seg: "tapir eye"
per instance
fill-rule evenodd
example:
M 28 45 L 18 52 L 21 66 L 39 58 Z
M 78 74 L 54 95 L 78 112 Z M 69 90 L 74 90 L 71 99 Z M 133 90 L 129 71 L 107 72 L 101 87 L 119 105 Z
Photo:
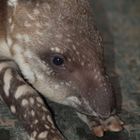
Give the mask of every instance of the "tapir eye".
M 52 64 L 56 66 L 63 66 L 64 64 L 64 57 L 62 55 L 56 54 L 58 55 L 53 55 L 52 58 Z

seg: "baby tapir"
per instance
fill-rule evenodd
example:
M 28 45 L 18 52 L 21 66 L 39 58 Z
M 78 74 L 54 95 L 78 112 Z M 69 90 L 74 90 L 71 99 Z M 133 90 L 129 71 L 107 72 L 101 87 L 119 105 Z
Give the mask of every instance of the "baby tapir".
M 0 79 L 1 97 L 9 107 L 12 113 L 16 115 L 23 124 L 25 128 L 32 140 L 64 140 L 64 138 L 54 125 L 49 111 L 40 97 L 39 93 L 51 100 L 55 102 L 73 107 L 81 119 L 86 122 L 95 135 L 99 136 L 103 136 L 104 131 L 120 131 L 123 124 L 115 114 L 115 97 L 112 91 L 112 88 L 104 68 L 103 56 L 102 39 L 98 31 L 95 26 L 90 0 L 0 0 Z

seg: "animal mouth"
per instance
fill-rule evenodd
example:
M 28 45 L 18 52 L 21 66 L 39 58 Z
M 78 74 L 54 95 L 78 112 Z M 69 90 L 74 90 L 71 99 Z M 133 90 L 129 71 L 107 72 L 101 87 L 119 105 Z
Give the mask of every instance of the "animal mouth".
M 107 113 L 107 111 L 101 114 L 100 113 L 93 110 L 90 106 L 91 105 L 85 104 L 84 103 L 86 102 L 78 102 L 77 104 L 77 99 L 79 98 L 76 98 L 72 97 L 74 98 L 69 98 L 68 102 L 69 101 L 73 101 L 69 103 L 74 103 L 70 105 L 76 110 L 76 111 L 79 117 L 88 125 L 90 130 L 92 133 L 93 134 L 98 137 L 103 137 L 105 132 L 108 131 L 114 132 L 118 132 L 122 130 L 123 128 L 124 122 L 120 120 L 120 118 L 116 115 L 116 111 L 115 110 L 111 111 L 111 114 L 109 110 Z M 72 99 L 74 100 L 69 100 Z

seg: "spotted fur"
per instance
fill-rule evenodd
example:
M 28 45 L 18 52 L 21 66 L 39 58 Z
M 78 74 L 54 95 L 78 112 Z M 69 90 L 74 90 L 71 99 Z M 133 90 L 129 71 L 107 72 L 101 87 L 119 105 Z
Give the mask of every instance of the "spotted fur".
M 8 106 L 13 114 L 17 116 L 22 123 L 23 123 L 24 127 L 30 136 L 31 139 L 38 140 L 57 140 L 64 140 L 63 136 L 61 134 L 57 129 L 54 124 L 50 112 L 47 108 L 42 99 L 39 95 L 31 86 L 27 84 L 24 80 L 19 74 L 17 69 L 16 68 L 14 63 L 9 61 L 3 62 L 4 61 L 0 62 L 0 82 L 1 96 Z
M 90 4 L 90 0 L 0 0 L 0 58 L 1 62 L 0 67 L 1 73 L 0 75 L 1 79 L 2 97 L 13 113 L 17 115 L 20 120 L 24 122 L 27 132 L 32 136 L 39 139 L 46 139 L 50 140 L 51 136 L 58 140 L 63 139 L 55 127 L 52 128 L 53 124 L 48 110 L 46 110 L 43 102 L 38 93 L 39 92 L 46 97 L 51 100 L 58 103 L 68 105 L 76 109 L 81 114 L 83 114 L 87 124 L 91 126 L 89 123 L 91 122 L 89 118 L 95 117 L 100 123 L 105 119 L 109 118 L 115 111 L 115 99 L 109 79 L 105 72 L 103 58 L 102 38 L 96 28 L 92 11 Z M 55 56 L 59 56 L 64 59 L 64 64 L 61 66 L 54 65 L 52 60 Z M 9 60 L 17 64 L 18 70 L 9 66 L 9 62 L 6 64 L 5 60 Z M 23 77 L 21 79 L 20 72 Z M 28 121 L 32 119 L 32 123 Z M 39 132 L 35 130 L 39 128 Z M 23 111 L 27 110 L 27 113 Z M 24 115 L 20 112 L 24 112 Z

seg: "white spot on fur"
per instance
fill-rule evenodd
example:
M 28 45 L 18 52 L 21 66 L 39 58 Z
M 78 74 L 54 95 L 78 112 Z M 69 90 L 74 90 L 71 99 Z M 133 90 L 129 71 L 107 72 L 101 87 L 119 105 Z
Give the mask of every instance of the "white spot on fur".
M 55 49 L 56 48 L 51 48 L 51 51 L 54 51 Z
M 42 27 L 40 23 L 38 23 L 40 22 L 36 23 L 36 26 L 40 28 Z
M 62 39 L 63 35 L 61 34 L 56 34 L 56 38 L 61 39 Z
M 8 46 L 11 46 L 13 42 L 11 38 L 9 37 L 8 36 L 7 41 Z
M 42 120 L 46 121 L 44 120 L 46 120 L 45 114 L 42 118 Z
M 85 63 L 83 62 L 81 62 L 81 66 L 84 66 Z
M 47 119 L 51 124 L 53 124 L 53 122 L 50 116 L 48 114 Z
M 37 1 L 36 6 L 39 7 L 40 5 L 39 1 L 38 3 Z
M 51 51 L 53 51 L 57 53 L 61 53 L 62 51 L 60 48 L 56 47 L 52 48 L 51 47 Z
M 12 77 L 11 70 L 9 69 L 7 69 L 4 75 L 4 90 L 7 97 L 9 97 L 10 84 L 11 82 Z
M 35 99 L 39 102 L 37 103 L 44 104 L 42 99 L 39 97 L 38 97 Z
M 34 100 L 31 96 L 29 99 L 29 100 L 32 105 L 34 104 Z
M 44 126 L 48 129 L 49 129 L 51 128 L 47 125 Z
M 32 136 L 35 137 L 37 136 L 37 132 L 35 131 L 33 131 Z
M 60 87 L 57 83 L 55 86 L 54 84 L 54 89 L 58 89 Z
M 72 61 L 71 58 L 68 58 L 68 61 L 71 62 Z
M 13 7 L 17 7 L 16 6 L 18 2 L 17 0 L 8 0 L 8 5 Z
M 22 34 L 16 34 L 16 39 L 21 40 L 22 40 Z
M 64 82 L 60 82 L 60 84 L 62 87 L 65 83 Z
M 27 15 L 29 19 L 34 20 L 35 20 L 35 17 L 29 14 Z
M 100 88 L 95 88 L 96 93 L 99 89 Z
M 68 42 L 72 42 L 72 40 L 68 38 L 65 40 Z
M 41 13 L 40 12 L 38 9 L 34 9 L 33 12 L 33 14 L 37 15 Z
M 67 82 L 65 82 L 65 85 L 69 87 L 71 86 L 71 81 Z
M 27 99 L 23 99 L 21 104 L 23 105 L 21 106 L 25 106 L 28 105 L 28 100 Z
M 44 106 L 42 107 L 43 111 L 49 112 L 48 111 Z
M 95 81 L 98 77 L 98 76 L 97 73 L 94 77 Z
M 81 53 L 78 51 L 76 51 L 76 54 L 79 55 Z
M 38 138 L 43 139 L 47 137 L 48 132 L 46 131 L 42 132 L 38 135 Z
M 26 34 L 17 34 L 16 36 L 16 40 L 17 39 L 20 41 L 26 42 L 26 43 L 30 42 L 30 37 Z
M 27 21 L 25 21 L 24 24 L 25 27 L 31 27 L 32 25 Z
M 37 30 L 35 33 L 36 34 L 40 36 L 44 34 L 43 33 Z M 41 45 L 42 42 L 39 41 Z
M 55 46 L 55 50 L 58 54 L 59 53 L 61 52 L 60 48 L 56 47 Z
M 38 122 L 38 120 L 35 120 L 34 124 L 37 124 Z
M 14 105 L 12 105 L 11 104 L 10 109 L 12 113 L 16 113 L 16 109 Z
M 9 24 L 13 23 L 12 22 L 12 20 L 11 16 L 8 20 Z
M 31 124 L 30 127 L 33 128 L 33 124 Z
M 30 57 L 28 58 L 32 57 L 32 53 L 28 51 L 29 52 L 25 52 L 24 48 L 22 47 L 24 46 L 20 46 L 16 44 L 14 47 L 14 50 L 15 54 L 14 58 L 18 64 L 21 70 L 24 75 L 25 78 L 29 80 L 28 81 L 31 83 L 34 83 L 35 82 L 35 78 L 34 73 L 31 68 L 29 63 L 25 62 L 25 60 L 23 54 L 23 53 L 27 56 L 25 57 Z
M 10 31 L 13 32 L 15 25 L 13 23 L 10 27 Z
M 27 116 L 27 114 L 24 114 L 24 118 L 28 117 Z
M 76 49 L 75 45 L 72 45 L 73 50 L 77 50 Z
M 95 69 L 94 68 L 93 73 L 96 73 L 97 71 L 97 69 Z
M 107 91 L 107 88 L 104 88 L 105 93 L 109 93 Z
M 87 57 L 84 55 L 82 55 L 82 58 L 85 59 Z
M 35 111 L 32 110 L 31 113 L 32 116 L 35 116 Z
M 31 137 L 30 136 L 30 140 L 35 140 L 35 138 Z
M 29 94 L 33 92 L 33 91 L 29 86 L 25 85 L 22 85 L 18 87 L 15 94 L 15 99 L 18 99 L 23 96 Z

